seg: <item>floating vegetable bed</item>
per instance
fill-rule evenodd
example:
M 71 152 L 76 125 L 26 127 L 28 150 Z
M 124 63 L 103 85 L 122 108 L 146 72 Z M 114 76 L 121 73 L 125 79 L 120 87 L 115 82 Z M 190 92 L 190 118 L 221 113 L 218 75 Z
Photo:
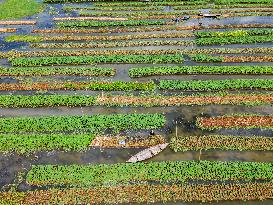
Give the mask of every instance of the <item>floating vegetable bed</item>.
M 203 129 L 219 129 L 224 128 L 237 129 L 241 128 L 250 129 L 254 128 L 271 129 L 273 128 L 273 117 L 271 116 L 251 115 L 232 115 L 230 116 L 226 115 L 228 116 L 211 117 L 205 118 L 203 117 L 197 118 L 197 123 L 196 121 L 197 126 L 198 126 Z
M 119 183 L 136 181 L 134 182 L 149 181 L 157 181 L 164 184 L 170 181 L 175 181 L 186 182 L 190 180 L 200 180 L 213 181 L 217 180 L 221 181 L 232 180 L 244 180 L 248 181 L 255 180 L 262 180 L 271 181 L 273 178 L 273 163 L 241 162 L 227 162 L 205 161 L 166 161 L 164 162 L 138 163 L 127 164 L 125 163 L 110 165 L 105 164 L 95 165 L 76 165 L 66 166 L 44 165 L 33 166 L 31 170 L 28 172 L 27 179 L 28 184 L 37 186 L 58 185 L 92 186 L 104 183 L 114 184 Z

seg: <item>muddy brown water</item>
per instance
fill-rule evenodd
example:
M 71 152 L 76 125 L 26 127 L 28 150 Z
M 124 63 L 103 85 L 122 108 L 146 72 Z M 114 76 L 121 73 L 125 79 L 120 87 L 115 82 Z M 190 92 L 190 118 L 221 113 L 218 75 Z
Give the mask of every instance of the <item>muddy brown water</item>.
M 177 135 L 194 135 L 215 134 L 244 135 L 273 136 L 273 130 L 267 130 L 253 129 L 247 130 L 243 129 L 235 130 L 227 129 L 212 131 L 202 131 L 195 126 L 195 120 L 197 116 L 214 116 L 237 113 L 259 114 L 272 115 L 273 111 L 272 106 L 256 106 L 252 107 L 242 106 L 212 105 L 205 106 L 154 107 L 153 108 L 133 107 L 103 107 L 99 106 L 85 107 L 75 107 L 71 108 L 67 107 L 41 108 L 0 108 L 0 117 L 44 116 L 110 114 L 121 113 L 162 113 L 167 117 L 167 122 L 164 128 L 156 130 L 156 133 L 164 135 L 168 139 L 175 135 L 177 129 Z M 80 164 L 119 163 L 124 162 L 142 149 L 93 149 L 83 152 L 67 152 L 57 151 L 36 153 L 29 156 L 22 156 L 15 154 L 4 155 L 0 153 L 0 186 L 1 190 L 6 190 L 8 185 L 14 181 L 18 172 L 27 172 L 31 167 L 31 165 L 42 164 Z M 213 150 L 198 152 L 192 151 L 175 153 L 169 147 L 157 156 L 146 161 L 183 160 L 197 160 L 242 161 L 273 162 L 273 151 L 229 151 Z M 84 80 L 106 80 L 141 81 L 167 79 L 178 79 L 182 80 L 203 79 L 224 79 L 247 78 L 261 78 L 272 79 L 271 75 L 256 76 L 230 75 L 189 75 L 167 76 L 156 76 L 133 79 L 129 78 L 128 73 L 128 69 L 132 67 L 151 66 L 156 66 L 158 65 L 142 64 L 135 65 L 123 64 L 105 64 L 98 67 L 112 67 L 117 69 L 117 76 L 100 78 L 92 77 L 75 77 L 62 76 L 39 78 L 32 78 L 33 81 L 45 80 L 47 78 L 52 81 L 69 80 L 81 81 Z M 31 29 L 53 29 L 55 24 L 52 20 L 53 17 L 64 17 L 68 15 L 61 9 L 63 5 L 55 4 L 47 6 L 45 12 L 23 19 L 34 20 L 38 20 L 37 25 L 33 26 L 12 26 L 18 28 L 17 34 L 30 34 Z M 273 17 L 233 17 L 235 18 L 217 19 L 194 19 L 178 24 L 185 26 L 196 25 L 201 22 L 206 26 L 211 25 L 234 24 L 248 24 L 252 23 L 269 24 L 273 23 Z M 273 204 L 272 200 L 254 201 L 248 202 L 234 201 L 206 203 L 194 202 L 189 203 L 181 202 L 169 202 L 165 204 L 172 205 L 176 204 L 183 205 L 215 204 L 230 205 L 269 205 Z M 14 49 L 23 51 L 38 50 L 29 48 L 27 43 L 6 43 L 3 38 L 12 34 L 0 34 L 0 47 L 1 51 L 7 51 Z M 260 63 L 228 63 L 216 64 L 194 63 L 187 59 L 183 65 L 273 65 L 273 63 L 268 62 Z M 129 49 L 141 50 L 146 49 L 154 49 L 187 48 L 182 46 L 177 47 L 159 46 L 152 46 L 148 47 L 112 48 L 105 50 L 111 50 L 120 49 L 124 50 Z M 227 45 L 223 47 L 227 48 L 266 47 L 272 47 L 273 43 L 266 43 L 262 44 L 238 45 Z M 101 92 L 83 91 L 49 91 L 44 94 L 51 94 L 55 93 L 64 94 L 97 94 Z M 0 83 L 17 83 L 21 80 L 26 80 L 30 78 L 6 77 L 0 77 Z M 1 91 L 0 94 L 18 94 L 31 95 L 37 93 L 33 91 Z M 19 191 L 31 190 L 34 189 L 23 182 L 18 187 Z M 123 131 L 122 134 L 148 134 L 149 130 L 144 131 Z M 0 59 L 0 66 L 10 66 L 6 59 Z M 202 48 L 218 48 L 224 46 L 207 46 Z M 69 16 L 77 16 L 77 12 L 69 12 Z M 93 34 L 96 35 L 124 35 L 121 33 L 117 34 Z M 150 33 L 166 33 L 162 31 L 158 32 L 147 32 Z M 123 33 L 126 35 L 137 33 Z M 177 93 L 173 91 L 165 94 Z M 80 5 L 78 4 L 65 4 L 68 5 Z M 81 5 L 92 5 L 89 3 Z M 161 203 L 154 203 L 157 205 L 163 204 Z M 179 64 L 168 64 L 171 65 L 181 65 Z M 177 92 L 180 93 L 189 93 L 187 92 Z M 169 34 L 174 31 L 168 31 Z M 194 46 L 192 48 L 198 48 Z

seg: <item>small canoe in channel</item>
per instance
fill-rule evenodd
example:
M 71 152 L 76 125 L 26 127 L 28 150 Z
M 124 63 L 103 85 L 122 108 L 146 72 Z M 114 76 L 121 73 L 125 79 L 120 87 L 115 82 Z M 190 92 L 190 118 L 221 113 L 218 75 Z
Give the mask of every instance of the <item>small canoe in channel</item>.
M 169 143 L 164 143 L 166 144 L 160 144 L 146 149 L 140 152 L 133 156 L 128 160 L 127 161 L 127 162 L 131 162 L 132 163 L 145 160 L 150 158 L 158 154 L 162 151 L 167 147 Z

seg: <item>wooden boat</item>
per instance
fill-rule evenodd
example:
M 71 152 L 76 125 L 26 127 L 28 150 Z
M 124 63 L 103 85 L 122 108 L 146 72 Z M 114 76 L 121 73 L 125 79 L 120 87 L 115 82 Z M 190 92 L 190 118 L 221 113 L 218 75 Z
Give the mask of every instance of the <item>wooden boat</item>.
M 166 144 L 160 144 L 146 149 L 140 152 L 133 156 L 128 160 L 127 161 L 127 162 L 131 162 L 132 163 L 145 160 L 150 158 L 158 154 L 162 151 L 167 147 L 169 143 L 164 143 Z
M 206 18 L 216 18 L 222 15 L 220 14 L 211 14 L 207 13 L 205 14 L 202 13 L 198 15 Z

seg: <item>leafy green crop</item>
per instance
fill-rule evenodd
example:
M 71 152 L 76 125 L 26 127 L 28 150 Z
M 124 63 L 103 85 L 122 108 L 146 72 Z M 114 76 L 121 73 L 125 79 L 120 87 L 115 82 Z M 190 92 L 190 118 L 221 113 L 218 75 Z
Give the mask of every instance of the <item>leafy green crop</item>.
M 44 107 L 61 106 L 90 106 L 95 104 L 95 101 L 96 97 L 92 96 L 67 95 L 32 95 L 34 96 L 28 95 L 0 95 L 0 107 L 33 107 L 31 108 L 46 106 Z
M 270 36 L 248 36 L 230 37 L 221 37 L 203 38 L 199 38 L 195 40 L 195 43 L 200 46 L 211 45 L 217 45 L 236 44 L 246 44 L 261 43 L 272 42 L 273 40 L 273 35 L 268 35 Z
M 195 36 L 198 38 L 204 38 L 221 37 L 240 37 L 249 36 L 264 35 L 264 36 L 268 35 L 272 35 L 273 33 L 273 29 L 251 29 L 249 30 L 239 30 L 221 31 L 199 31 L 195 32 Z
M 191 55 L 190 57 L 192 61 L 199 62 L 223 62 L 224 58 L 220 56 L 215 56 L 203 54 L 194 54 L 196 55 Z
M 245 162 L 229 162 L 207 161 L 165 161 L 163 162 L 137 163 L 102 164 L 96 165 L 72 165 L 68 166 L 46 165 L 42 165 L 32 166 L 32 169 L 28 172 L 27 179 L 28 184 L 37 186 L 54 185 L 66 185 L 89 186 L 107 184 L 115 184 L 121 182 L 146 181 L 160 181 L 162 184 L 170 181 L 180 181 L 185 182 L 189 180 L 202 180 L 213 181 L 218 180 L 222 181 L 229 180 L 244 180 L 248 181 L 255 180 L 273 180 L 273 163 Z
M 0 118 L 0 132 L 34 132 L 57 131 L 73 131 L 78 130 L 102 131 L 108 128 L 112 129 L 116 132 L 123 130 L 131 130 L 152 129 L 159 128 L 164 126 L 166 120 L 164 115 L 158 114 L 115 114 L 111 115 L 106 115 L 74 116 L 61 116 L 39 117 L 28 117 L 6 118 Z
M 178 55 L 125 55 L 95 56 L 80 56 L 58 57 L 54 57 L 32 58 L 16 58 L 11 60 L 12 66 L 20 66 L 24 67 L 31 66 L 39 66 L 62 65 L 79 65 L 84 64 L 107 63 L 129 63 L 127 64 L 134 63 L 181 63 L 183 62 L 183 58 L 182 56 L 177 54 Z
M 190 81 L 172 80 L 161 80 L 160 83 L 159 88 L 162 89 L 166 89 L 187 90 L 198 90 L 203 91 L 218 90 L 239 89 L 261 89 L 272 90 L 273 88 L 273 80 L 265 79 L 234 79 L 228 80 L 230 79 L 226 80 L 194 80 Z
M 16 153 L 27 155 L 35 152 L 44 151 L 62 150 L 67 151 L 82 151 L 87 150 L 95 136 L 91 134 L 72 134 L 68 135 L 62 134 L 34 134 L 28 135 L 24 134 L 20 135 L 8 134 L 0 134 L 0 152 L 5 153 L 18 152 Z
M 111 76 L 115 75 L 115 69 L 111 68 L 88 67 L 41 67 L 37 68 L 37 67 L 32 68 L 22 67 L 11 68 L 5 67 L 0 67 L 0 76 L 36 76 L 57 75 L 67 75 L 72 76 L 70 75 L 85 76 Z
M 58 22 L 57 25 L 59 28 L 76 27 L 98 27 L 115 26 L 137 26 L 156 25 L 162 25 L 166 24 L 165 21 L 159 20 L 161 21 L 157 21 L 139 20 L 130 20 L 126 21 L 86 21 L 70 21 Z
M 273 66 L 157 66 L 153 67 L 144 67 L 130 68 L 129 71 L 129 76 L 132 78 L 149 76 L 158 75 L 168 75 L 189 74 L 273 74 Z

